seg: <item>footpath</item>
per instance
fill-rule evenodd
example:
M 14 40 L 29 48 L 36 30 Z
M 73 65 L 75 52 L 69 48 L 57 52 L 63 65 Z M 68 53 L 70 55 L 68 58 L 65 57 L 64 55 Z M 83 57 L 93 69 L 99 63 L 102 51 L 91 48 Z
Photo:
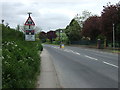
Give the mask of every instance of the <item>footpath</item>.
M 56 71 L 52 60 L 52 56 L 50 56 L 50 55 L 46 49 L 44 48 L 41 54 L 41 67 L 40 68 L 41 72 L 39 77 L 38 78 L 37 87 L 35 88 L 60 88 L 60 86 Z

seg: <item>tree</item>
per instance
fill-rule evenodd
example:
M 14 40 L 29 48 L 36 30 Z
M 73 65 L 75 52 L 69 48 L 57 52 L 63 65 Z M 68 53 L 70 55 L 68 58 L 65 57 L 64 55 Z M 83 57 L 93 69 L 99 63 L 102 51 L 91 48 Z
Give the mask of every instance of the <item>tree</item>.
M 81 28 L 77 21 L 74 19 L 72 19 L 69 25 L 66 27 L 65 32 L 68 37 L 69 40 L 72 41 L 79 41 L 81 38 Z
M 82 12 L 81 16 L 80 14 L 77 14 L 74 18 L 78 23 L 82 28 L 83 26 L 83 24 L 85 20 L 91 16 L 92 16 L 91 12 L 90 12 L 86 10 L 82 11 Z
M 37 33 L 41 32 L 42 28 L 41 28 L 37 26 L 35 28 L 35 33 Z
M 63 29 L 57 29 L 56 32 L 57 36 L 60 42 L 61 37 L 60 39 L 60 34 L 62 30 L 63 32 Z
M 47 38 L 47 34 L 43 31 L 39 33 L 39 39 L 40 39 L 43 41 L 41 42 L 45 42 Z
M 4 20 L 2 18 L 2 24 L 4 24 Z
M 85 21 L 87 19 L 91 16 L 92 16 L 91 12 L 90 12 L 86 10 L 85 9 L 82 13 L 82 20 Z
M 52 44 L 53 38 L 54 40 L 57 36 L 55 31 L 50 31 L 48 32 L 47 33 L 47 37 L 51 42 Z
M 90 17 L 84 22 L 82 31 L 82 35 L 85 37 L 90 37 L 91 40 L 96 40 L 97 37 L 100 33 L 100 17 L 96 16 L 92 16 Z
M 19 31 L 20 29 L 20 24 L 19 26 L 18 24 L 16 29 Z
M 109 3 L 108 2 L 107 6 L 103 6 L 104 8 L 102 12 L 101 19 L 101 30 L 102 34 L 106 37 L 107 40 L 112 41 L 113 29 L 113 23 L 115 26 L 115 30 L 116 28 L 116 27 L 118 24 L 119 20 L 118 11 L 119 11 L 117 7 L 117 5 L 112 5 Z
M 118 23 L 116 27 L 116 32 L 117 36 L 116 34 L 116 40 L 119 41 L 118 44 L 119 42 L 119 46 L 120 48 L 120 0 L 119 3 L 115 4 L 117 5 L 118 16 L 119 20 L 118 18 Z
M 65 29 L 57 29 L 56 32 L 57 36 L 56 41 L 59 43 L 63 42 L 61 43 L 67 43 L 68 39 L 68 38 L 65 32 Z
M 6 27 L 9 27 L 9 23 L 6 23 Z

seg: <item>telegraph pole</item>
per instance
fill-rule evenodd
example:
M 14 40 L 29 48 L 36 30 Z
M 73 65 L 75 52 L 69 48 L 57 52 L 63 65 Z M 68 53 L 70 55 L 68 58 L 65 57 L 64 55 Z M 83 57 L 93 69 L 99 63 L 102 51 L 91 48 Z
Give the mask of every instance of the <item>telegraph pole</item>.
M 113 24 L 113 49 L 115 49 L 115 35 L 114 26 L 114 22 Z
M 61 42 L 60 37 L 60 28 L 59 31 L 59 42 Z

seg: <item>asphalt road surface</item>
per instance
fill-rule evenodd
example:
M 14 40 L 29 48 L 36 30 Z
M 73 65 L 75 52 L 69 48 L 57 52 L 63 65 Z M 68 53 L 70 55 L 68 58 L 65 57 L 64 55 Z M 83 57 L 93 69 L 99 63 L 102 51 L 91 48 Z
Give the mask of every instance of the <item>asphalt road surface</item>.
M 118 54 L 109 53 L 101 51 L 94 49 L 85 48 L 75 47 L 65 46 L 65 48 L 59 48 L 59 46 L 51 45 L 44 45 L 44 48 L 48 51 L 52 58 L 58 77 L 61 87 L 66 88 L 118 88 Z

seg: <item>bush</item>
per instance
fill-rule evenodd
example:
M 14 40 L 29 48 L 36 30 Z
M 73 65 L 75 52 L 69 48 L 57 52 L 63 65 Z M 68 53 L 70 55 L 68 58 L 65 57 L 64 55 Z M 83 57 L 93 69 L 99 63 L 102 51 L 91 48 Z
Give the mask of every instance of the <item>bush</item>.
M 40 71 L 39 69 L 40 65 L 40 58 L 38 54 L 39 49 L 40 50 L 42 51 L 43 48 L 40 42 L 38 41 L 24 41 L 24 34 L 21 32 L 17 31 L 13 29 L 9 29 L 3 26 L 2 29 L 2 34 L 3 38 L 2 43 L 2 87 L 5 88 L 33 88 L 35 87 L 35 83 L 38 75 Z

